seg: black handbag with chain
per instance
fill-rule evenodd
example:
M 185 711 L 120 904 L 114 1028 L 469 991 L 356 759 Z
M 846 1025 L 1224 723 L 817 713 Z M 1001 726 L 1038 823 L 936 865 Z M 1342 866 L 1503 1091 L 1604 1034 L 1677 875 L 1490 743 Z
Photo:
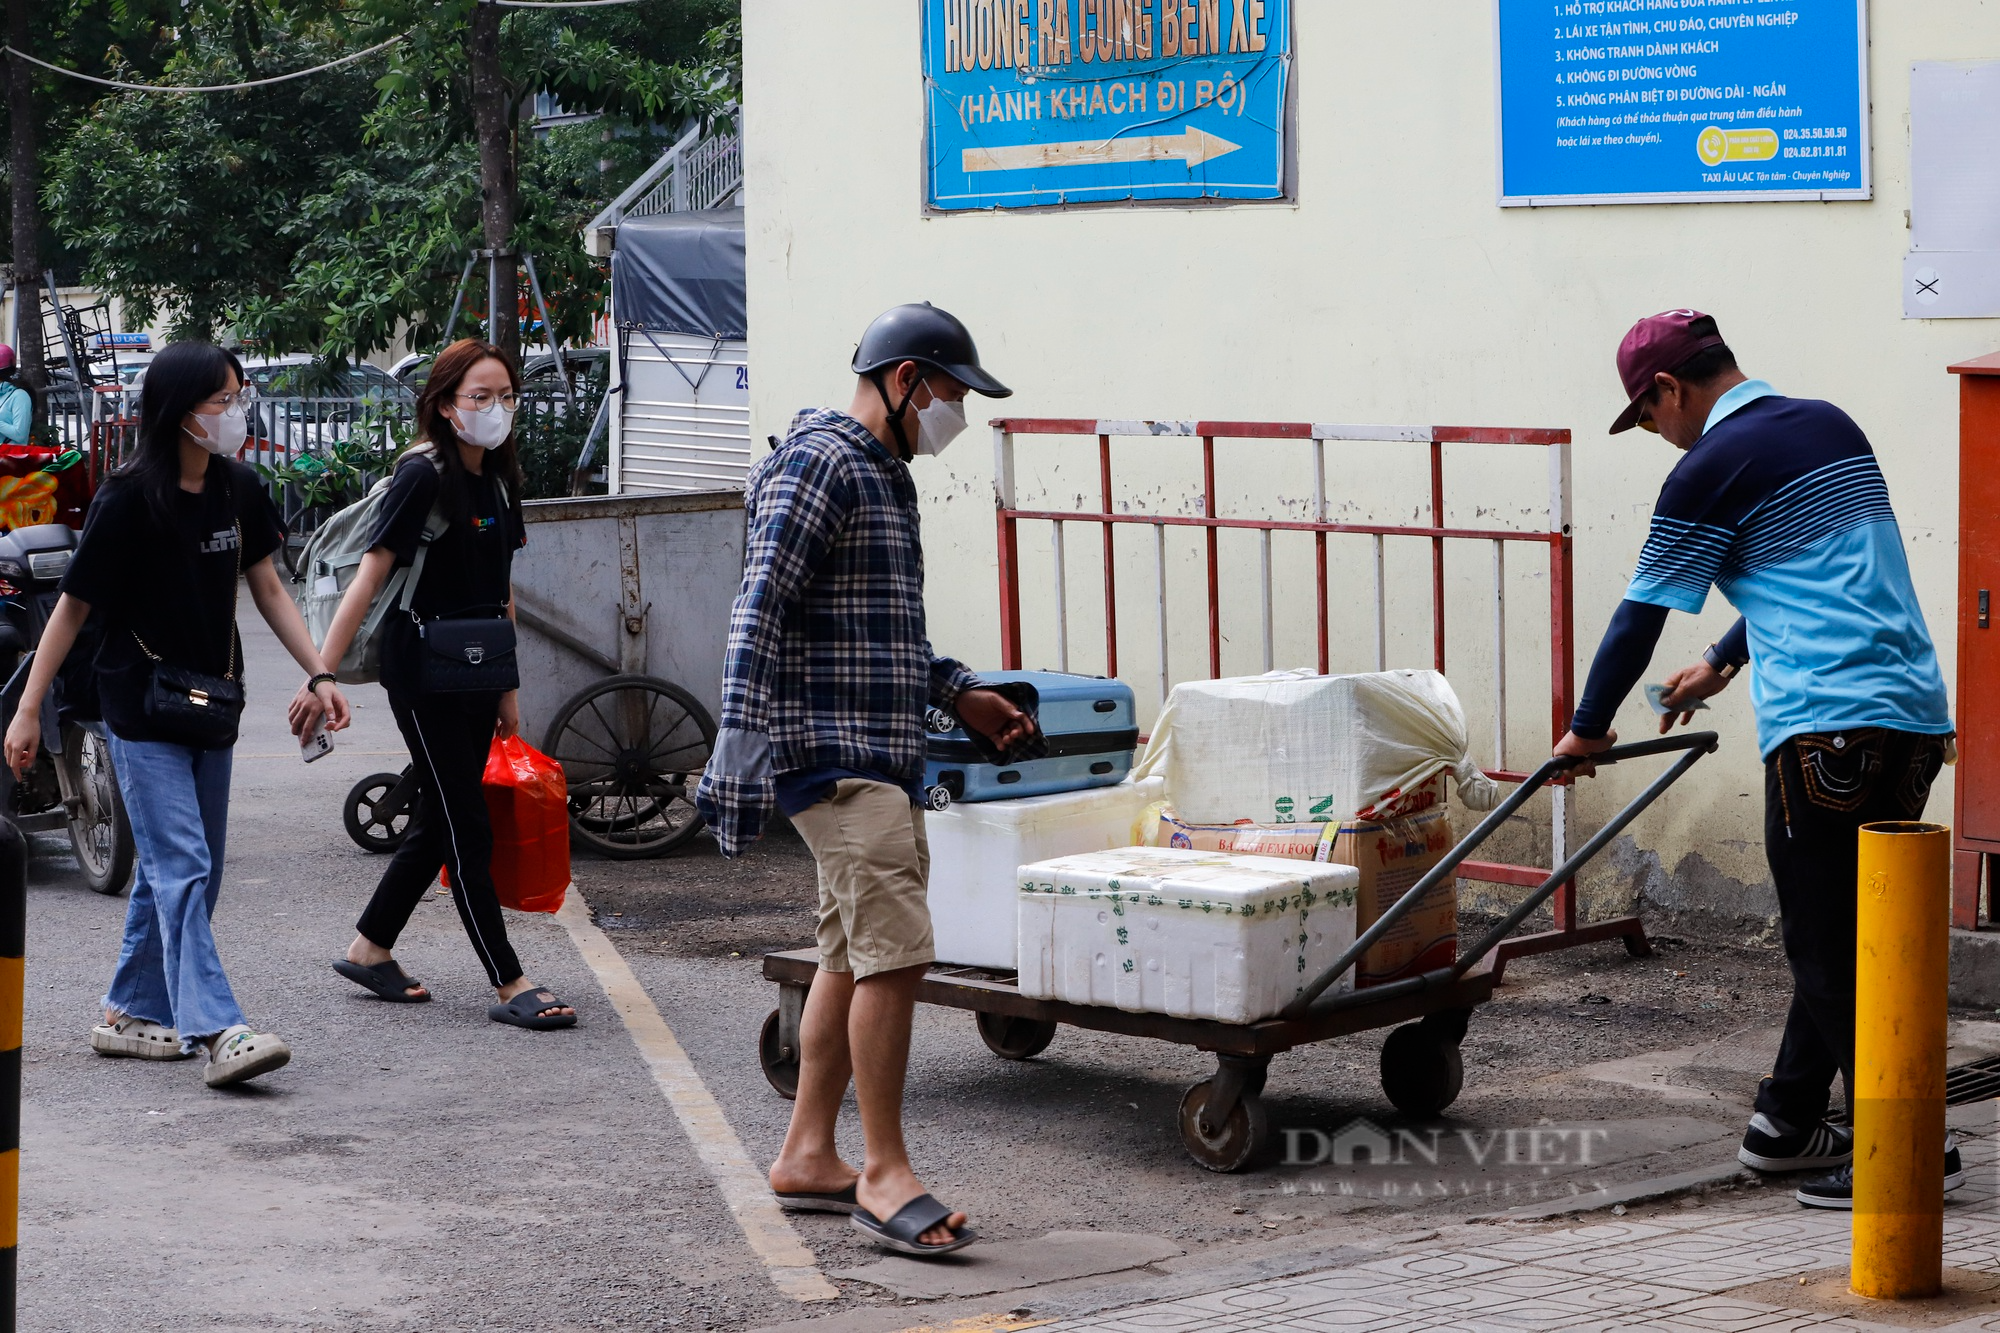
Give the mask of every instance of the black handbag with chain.
M 417 622 L 423 647 L 419 669 L 419 692 L 426 694 L 512 691 L 519 688 L 515 623 L 502 612 L 493 616 L 472 617 L 456 616 Z
M 237 677 L 240 660 L 240 641 L 236 623 L 236 600 L 241 578 L 242 533 L 239 519 L 233 524 L 236 541 L 236 569 L 232 584 L 229 661 L 225 674 L 219 677 L 166 662 L 147 645 L 134 629 L 132 636 L 153 666 L 144 701 L 145 718 L 158 739 L 205 750 L 226 749 L 236 744 L 246 695 Z

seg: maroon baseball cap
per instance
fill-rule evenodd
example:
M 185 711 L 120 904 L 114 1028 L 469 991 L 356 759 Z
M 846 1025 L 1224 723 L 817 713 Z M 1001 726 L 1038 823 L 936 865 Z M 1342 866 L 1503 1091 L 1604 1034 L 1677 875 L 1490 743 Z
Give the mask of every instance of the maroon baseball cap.
M 1635 427 L 1643 410 L 1643 402 L 1652 390 L 1656 374 L 1675 370 L 1701 351 L 1726 344 L 1711 316 L 1692 309 L 1674 309 L 1640 320 L 1626 334 L 1617 353 L 1618 371 L 1630 401 L 1609 429 L 1613 435 Z

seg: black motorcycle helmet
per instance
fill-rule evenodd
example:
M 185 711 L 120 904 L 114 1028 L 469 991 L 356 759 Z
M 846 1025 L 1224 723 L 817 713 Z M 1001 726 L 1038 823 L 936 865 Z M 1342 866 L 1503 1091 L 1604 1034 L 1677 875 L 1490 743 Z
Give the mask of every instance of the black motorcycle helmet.
M 915 453 L 900 420 L 915 392 L 914 385 L 901 403 L 891 403 L 883 371 L 907 361 L 951 375 L 970 390 L 997 398 L 1010 396 L 1012 391 L 988 374 L 980 365 L 977 351 L 969 331 L 956 317 L 925 302 L 897 306 L 878 316 L 864 333 L 853 358 L 852 369 L 870 380 L 881 399 L 901 458 L 909 459 Z
M 1009 397 L 1013 391 L 982 369 L 974 341 L 965 326 L 952 315 L 925 302 L 896 306 L 876 318 L 865 332 L 855 352 L 851 368 L 858 374 L 868 374 L 908 361 L 947 373 L 971 390 L 993 398 Z

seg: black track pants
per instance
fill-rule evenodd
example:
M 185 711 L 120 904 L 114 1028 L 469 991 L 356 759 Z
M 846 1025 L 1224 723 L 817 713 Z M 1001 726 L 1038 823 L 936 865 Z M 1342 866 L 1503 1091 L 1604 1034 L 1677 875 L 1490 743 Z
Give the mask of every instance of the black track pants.
M 1920 819 L 1945 753 L 1945 737 L 1878 728 L 1789 737 L 1767 759 L 1766 845 L 1780 906 L 1784 947 L 1794 980 L 1794 993 L 1774 1071 L 1760 1086 L 1755 1107 L 1800 1130 L 1817 1124 L 1827 1111 L 1833 1076 L 1843 1071 L 1852 1097 L 1856 1002 L 1858 831 L 1865 823 Z
M 490 872 L 493 836 L 481 784 L 498 714 L 498 695 L 490 693 L 409 696 L 391 690 L 389 697 L 394 716 L 410 749 L 418 787 L 404 838 L 356 926 L 360 934 L 383 948 L 392 948 L 418 903 L 445 867 L 460 918 L 492 985 L 499 987 L 522 977 L 523 970 L 509 942 Z

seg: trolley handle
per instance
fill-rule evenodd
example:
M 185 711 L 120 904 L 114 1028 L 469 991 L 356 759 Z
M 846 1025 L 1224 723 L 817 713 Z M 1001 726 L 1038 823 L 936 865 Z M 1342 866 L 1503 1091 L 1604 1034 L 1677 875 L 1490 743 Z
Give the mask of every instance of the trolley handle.
M 1592 756 L 1552 756 L 1364 931 L 1348 949 L 1285 1008 L 1283 1018 L 1302 1018 L 1315 1001 L 1419 903 L 1429 890 L 1448 877 L 1542 786 L 1588 762 L 1601 766 L 1661 754 L 1683 752 L 1681 759 L 1617 814 L 1475 946 L 1449 968 L 1368 990 L 1365 998 L 1386 999 L 1392 995 L 1457 980 L 1511 932 L 1703 756 L 1718 748 L 1718 734 L 1710 730 L 1657 738 L 1616 747 Z

